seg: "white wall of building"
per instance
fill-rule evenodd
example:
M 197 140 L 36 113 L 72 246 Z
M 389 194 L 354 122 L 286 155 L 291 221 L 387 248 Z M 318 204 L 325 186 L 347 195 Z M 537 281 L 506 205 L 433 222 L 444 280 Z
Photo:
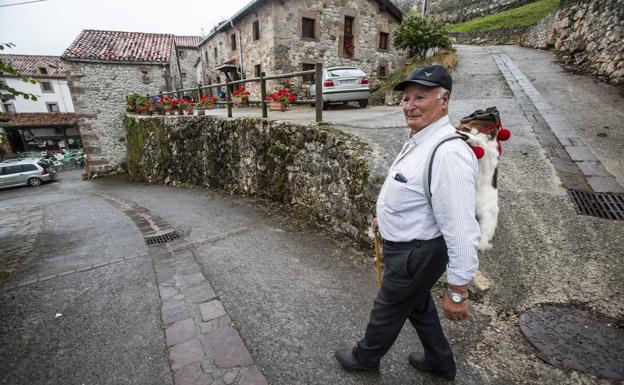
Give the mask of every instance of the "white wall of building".
M 69 88 L 65 79 L 49 78 L 39 78 L 39 82 L 49 82 L 52 86 L 53 92 L 43 92 L 41 83 L 33 84 L 24 82 L 16 78 L 1 78 L 7 85 L 21 91 L 35 95 L 38 99 L 37 101 L 27 100 L 20 96 L 16 96 L 15 99 L 2 103 L 2 112 L 8 112 L 3 104 L 10 103 L 14 106 L 14 111 L 18 113 L 35 112 L 49 112 L 48 108 L 46 103 L 57 103 L 60 112 L 75 112 Z

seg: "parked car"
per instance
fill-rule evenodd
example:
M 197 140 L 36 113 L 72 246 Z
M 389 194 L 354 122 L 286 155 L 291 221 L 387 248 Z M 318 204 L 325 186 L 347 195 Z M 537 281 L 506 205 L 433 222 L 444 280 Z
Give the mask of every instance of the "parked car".
M 338 102 L 347 103 L 351 101 L 357 101 L 362 109 L 367 107 L 370 94 L 369 83 L 365 73 L 356 67 L 341 66 L 339 67 L 330 67 L 323 69 L 322 76 L 322 91 L 323 109 L 327 109 L 330 103 Z M 316 91 L 316 84 L 310 86 L 310 98 L 314 100 Z
M 38 186 L 45 182 L 53 180 L 57 177 L 56 172 L 48 163 L 41 161 L 30 159 L 13 159 L 0 163 L 0 188 L 4 188 L 23 185 Z

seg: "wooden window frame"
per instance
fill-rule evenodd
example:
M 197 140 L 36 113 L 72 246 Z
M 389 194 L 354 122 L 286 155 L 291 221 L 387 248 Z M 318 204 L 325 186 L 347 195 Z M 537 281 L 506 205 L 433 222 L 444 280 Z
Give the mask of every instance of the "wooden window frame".
M 237 49 L 236 32 L 235 32 L 230 35 L 230 45 L 231 51 L 236 51 Z
M 390 43 L 390 36 L 389 32 L 379 31 L 378 36 L 378 47 L 377 47 L 379 51 L 383 51 L 385 52 L 389 51 Z M 382 37 L 385 36 L 385 47 L 386 48 L 382 47 Z
M 254 77 L 260 77 L 260 75 L 262 71 L 262 66 L 261 64 L 258 64 L 254 65 Z
M 259 20 L 254 20 L 252 23 L 252 41 L 259 41 L 260 39 L 260 27 Z
M 380 63 L 377 70 L 377 77 L 380 79 L 384 79 L 388 78 L 388 63 L 384 62 L 382 63 Z M 382 68 L 384 73 L 382 77 Z
M 306 16 L 302 16 L 301 21 L 301 39 L 306 40 L 318 40 L 318 37 L 316 29 L 317 29 L 318 20 L 315 18 L 308 17 Z M 306 23 L 310 23 L 308 22 L 312 22 L 312 36 L 306 36 L 306 32 L 309 32 L 310 27 L 309 29 L 308 27 L 306 31 Z

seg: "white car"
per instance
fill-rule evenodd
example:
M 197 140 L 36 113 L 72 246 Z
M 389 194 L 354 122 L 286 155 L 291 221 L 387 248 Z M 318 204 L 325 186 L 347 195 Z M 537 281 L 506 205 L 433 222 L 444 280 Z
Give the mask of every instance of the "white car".
M 330 67 L 323 69 L 322 78 L 322 90 L 323 110 L 327 109 L 330 103 L 338 102 L 345 103 L 356 100 L 361 108 L 367 107 L 370 94 L 369 83 L 365 73 L 356 67 L 342 66 L 338 67 Z M 310 97 L 314 100 L 316 91 L 316 84 L 310 86 Z
M 28 185 L 33 186 L 38 186 L 45 182 L 56 179 L 56 171 L 48 164 L 41 161 L 30 159 L 13 159 L 0 163 L 0 188 L 6 188 L 16 186 Z

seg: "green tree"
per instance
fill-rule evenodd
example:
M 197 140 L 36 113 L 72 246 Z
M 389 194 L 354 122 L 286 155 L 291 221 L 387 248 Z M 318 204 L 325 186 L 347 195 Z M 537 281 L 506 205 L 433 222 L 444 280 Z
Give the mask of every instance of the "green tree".
M 394 34 L 394 46 L 400 49 L 407 49 L 411 56 L 418 55 L 421 60 L 426 59 L 426 55 L 429 49 L 436 48 L 445 48 L 450 49 L 452 46 L 446 27 L 443 23 L 435 19 L 427 20 L 413 12 L 409 11 L 403 15 L 403 19 L 400 25 L 396 30 Z
M 23 92 L 9 86 L 3 82 L 0 82 L 0 100 L 3 102 L 8 100 L 12 96 L 20 96 L 20 95 L 26 99 L 30 99 L 36 102 L 37 98 L 35 95 L 29 93 Z M 0 78 L 5 77 L 15 77 L 19 78 L 23 81 L 29 83 L 36 84 L 37 80 L 21 74 L 8 63 L 2 60 L 0 55 Z M 13 47 L 14 43 L 0 43 L 0 50 Z

